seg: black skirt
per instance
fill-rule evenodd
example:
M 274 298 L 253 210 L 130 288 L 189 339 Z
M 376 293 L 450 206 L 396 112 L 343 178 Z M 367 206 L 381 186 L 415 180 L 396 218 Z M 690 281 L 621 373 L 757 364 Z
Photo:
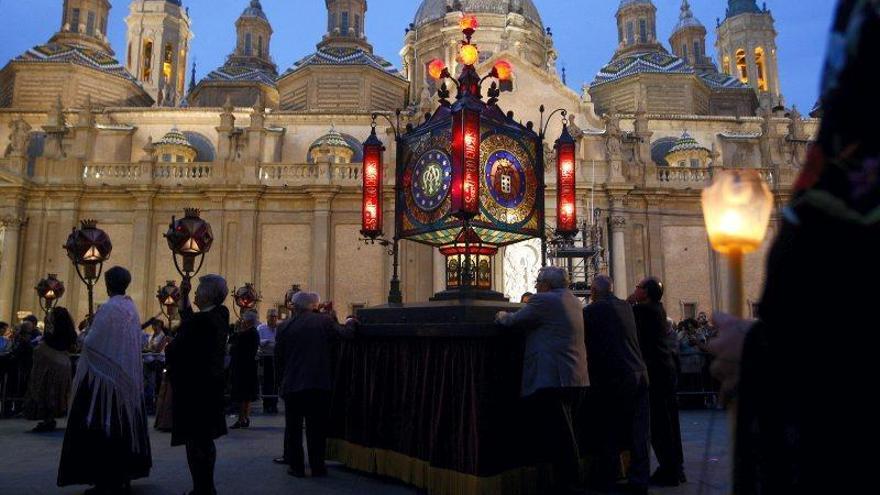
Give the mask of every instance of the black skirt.
M 79 485 L 99 485 L 117 486 L 129 481 L 149 476 L 152 462 L 145 410 L 135 427 L 136 431 L 141 431 L 143 440 L 137 452 L 133 451 L 129 428 L 122 426 L 116 408 L 112 408 L 111 431 L 109 437 L 103 428 L 89 427 L 86 420 L 92 397 L 92 389 L 87 380 L 82 383 L 73 400 L 70 410 L 62 450 L 57 482 L 58 486 Z M 95 406 L 96 410 L 102 410 L 104 406 L 99 399 Z

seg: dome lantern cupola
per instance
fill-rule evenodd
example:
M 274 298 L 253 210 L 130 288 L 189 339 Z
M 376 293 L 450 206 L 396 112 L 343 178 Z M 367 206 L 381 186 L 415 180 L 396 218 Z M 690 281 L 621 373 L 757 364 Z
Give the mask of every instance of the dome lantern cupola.
M 679 19 L 669 40 L 670 45 L 674 54 L 685 61 L 690 65 L 698 69 L 712 70 L 714 67 L 707 56 L 705 43 L 707 32 L 705 27 L 694 15 L 688 0 L 682 0 Z
M 697 168 L 708 168 L 711 151 L 700 144 L 686 131 L 685 131 L 665 156 L 666 160 L 670 167 Z
M 109 0 L 64 0 L 63 7 L 61 28 L 50 41 L 65 44 L 100 50 L 112 54 L 113 52 L 110 46 L 107 34 L 108 18 L 111 6 Z
M 657 40 L 656 33 L 656 7 L 651 0 L 622 0 L 616 14 L 618 29 L 618 48 L 616 57 L 632 53 L 664 50 Z
M 175 126 L 160 139 L 153 144 L 154 154 L 156 161 L 164 163 L 190 163 L 194 162 L 198 153 L 196 149 L 182 132 L 181 133 Z
M 367 0 L 326 0 L 327 18 L 327 32 L 319 46 L 358 47 L 370 52 L 372 48 L 366 40 L 365 31 L 365 20 L 367 9 Z
M 355 151 L 345 138 L 332 126 L 328 133 L 315 140 L 309 148 L 308 155 L 309 160 L 314 163 L 351 163 L 354 155 Z

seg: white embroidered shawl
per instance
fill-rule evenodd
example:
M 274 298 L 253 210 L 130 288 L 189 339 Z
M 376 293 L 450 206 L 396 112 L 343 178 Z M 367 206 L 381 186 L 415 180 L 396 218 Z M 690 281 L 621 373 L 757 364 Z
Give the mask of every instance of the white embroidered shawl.
M 131 440 L 133 452 L 139 452 L 146 443 L 145 433 L 140 425 L 145 425 L 143 402 L 144 397 L 140 318 L 132 300 L 126 296 L 113 296 L 98 309 L 85 339 L 73 382 L 73 398 L 82 384 L 92 387 L 92 395 L 86 419 L 90 427 L 103 428 L 107 435 L 111 435 L 111 420 L 115 407 L 122 429 L 121 433 Z

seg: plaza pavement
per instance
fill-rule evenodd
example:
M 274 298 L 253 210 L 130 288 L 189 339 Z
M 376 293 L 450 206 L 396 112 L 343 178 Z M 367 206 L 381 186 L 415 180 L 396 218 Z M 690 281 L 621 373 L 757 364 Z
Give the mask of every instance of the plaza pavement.
M 253 416 L 250 430 L 233 431 L 218 441 L 217 487 L 220 495 L 256 494 L 357 495 L 416 495 L 419 491 L 396 482 L 358 473 L 330 463 L 330 477 L 321 479 L 296 479 L 287 475 L 284 467 L 273 464 L 270 460 L 281 453 L 283 416 Z M 51 434 L 33 434 L 25 432 L 35 423 L 18 419 L 0 420 L 0 495 L 80 494 L 85 487 L 60 489 L 55 486 L 63 434 L 61 429 Z M 730 454 L 727 443 L 728 422 L 725 412 L 683 411 L 681 416 L 687 475 L 691 482 L 678 488 L 652 489 L 651 493 L 658 495 L 726 495 L 729 491 Z M 170 435 L 151 430 L 154 467 L 150 478 L 133 482 L 132 495 L 181 495 L 191 487 L 183 448 L 170 448 Z M 707 456 L 710 425 L 713 431 Z M 64 428 L 63 419 L 58 426 Z

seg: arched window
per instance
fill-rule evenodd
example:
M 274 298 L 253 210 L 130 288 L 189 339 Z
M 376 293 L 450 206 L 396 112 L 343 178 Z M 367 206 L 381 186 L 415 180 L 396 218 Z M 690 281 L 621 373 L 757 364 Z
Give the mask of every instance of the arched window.
M 688 54 L 688 47 L 686 43 L 683 43 L 681 49 L 682 49 L 681 54 L 681 58 L 687 60 Z
M 184 92 L 186 72 L 186 52 L 184 48 L 181 48 L 179 52 L 178 61 L 178 74 L 177 89 L 177 93 L 182 95 Z
M 130 42 L 128 43 L 127 56 L 127 67 L 131 72 L 132 68 L 132 62 L 133 64 L 132 55 L 132 43 Z
M 620 23 L 618 26 L 619 43 L 623 43 L 624 41 L 624 30 L 622 25 Z
M 173 69 L 173 63 L 174 49 L 171 43 L 166 43 L 163 54 L 163 64 L 162 71 L 164 79 L 167 82 L 171 80 L 172 73 Z
M 694 52 L 693 55 L 695 65 L 696 64 L 701 62 L 703 55 L 699 41 L 695 40 L 693 44 L 693 48 Z
M 349 12 L 341 12 L 340 32 L 342 36 L 347 36 L 349 31 Z
M 244 55 L 247 56 L 251 56 L 252 52 L 252 38 L 251 33 L 247 33 L 245 34 L 245 38 Z
M 70 26 L 70 31 L 75 33 L 79 32 L 80 14 L 80 9 L 74 8 L 71 13 Z
M 92 11 L 87 12 L 86 34 L 91 36 L 95 36 L 96 20 L 95 13 Z
M 258 43 L 257 56 L 261 58 L 263 57 L 263 37 L 260 35 L 258 38 Z
M 728 56 L 724 56 L 723 59 L 722 66 L 722 70 L 725 74 L 730 75 L 731 73 L 730 57 Z
M 749 76 L 748 71 L 745 51 L 741 49 L 736 52 L 736 56 L 737 74 L 743 84 L 748 84 L 749 80 Z
M 755 54 L 757 73 L 758 89 L 761 91 L 768 91 L 768 85 L 766 75 L 766 62 L 764 49 L 760 47 L 755 49 Z
M 626 25 L 627 34 L 626 32 L 627 40 L 627 45 L 633 45 L 635 42 L 634 26 L 631 20 Z
M 639 19 L 639 39 L 640 43 L 647 43 L 648 39 L 647 26 L 647 21 L 644 19 Z
M 337 17 L 335 12 L 331 12 L 328 19 L 328 31 L 331 35 L 332 34 L 336 28 Z
M 142 74 L 142 80 L 146 82 L 150 82 L 152 74 L 153 41 L 148 39 L 144 41 L 143 51 Z
M 355 20 L 354 24 L 355 36 L 360 36 L 361 32 L 361 20 L 359 15 L 355 15 Z

